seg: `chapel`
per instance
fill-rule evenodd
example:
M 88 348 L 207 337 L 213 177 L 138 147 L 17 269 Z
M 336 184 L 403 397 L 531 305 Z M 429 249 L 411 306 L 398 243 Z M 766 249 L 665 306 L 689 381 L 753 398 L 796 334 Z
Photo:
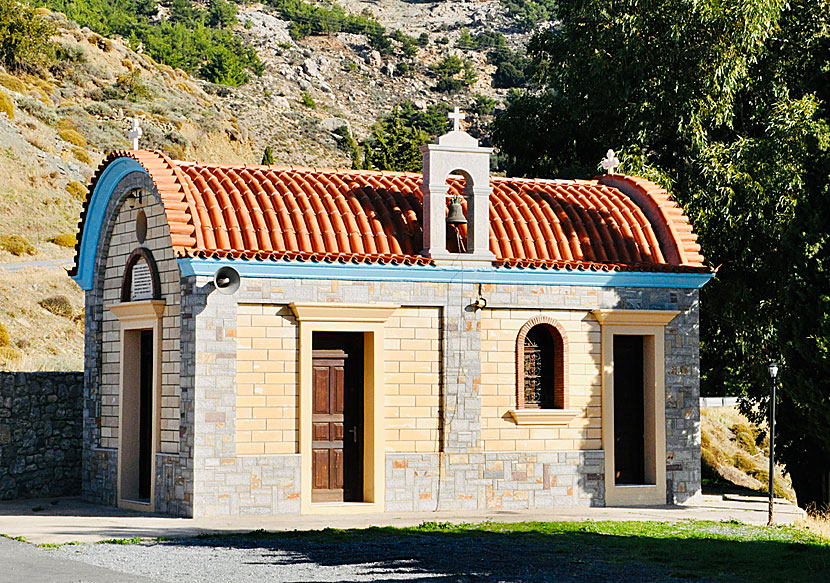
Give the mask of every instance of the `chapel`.
M 461 129 L 456 115 L 454 129 L 423 148 L 423 173 L 251 165 L 222 165 L 173 160 L 160 152 L 137 149 L 110 153 L 93 177 L 81 219 L 73 277 L 86 293 L 83 491 L 85 499 L 102 504 L 179 516 L 221 516 L 475 509 L 528 509 L 575 505 L 616 506 L 688 502 L 700 496 L 698 291 L 712 276 L 687 218 L 663 187 L 638 177 L 609 173 L 590 180 L 502 178 L 490 175 L 490 151 Z

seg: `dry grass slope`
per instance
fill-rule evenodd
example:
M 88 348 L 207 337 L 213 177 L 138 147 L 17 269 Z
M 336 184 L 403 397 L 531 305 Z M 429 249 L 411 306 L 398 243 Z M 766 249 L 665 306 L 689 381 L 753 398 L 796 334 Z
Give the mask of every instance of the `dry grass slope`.
M 769 443 L 765 429 L 755 426 L 733 407 L 705 408 L 701 412 L 701 451 L 703 462 L 703 479 L 718 482 L 726 481 L 737 486 L 761 492 L 768 492 L 769 469 Z M 783 467 L 777 465 L 775 480 L 775 494 L 794 502 L 796 498 L 789 476 L 784 473 Z
M 32 371 L 45 370 L 82 370 L 84 333 L 83 312 L 83 292 L 62 270 L 49 270 L 28 268 L 19 272 L 4 272 L 0 282 L 0 322 L 8 330 L 9 342 L 8 350 L 0 352 L 0 370 Z

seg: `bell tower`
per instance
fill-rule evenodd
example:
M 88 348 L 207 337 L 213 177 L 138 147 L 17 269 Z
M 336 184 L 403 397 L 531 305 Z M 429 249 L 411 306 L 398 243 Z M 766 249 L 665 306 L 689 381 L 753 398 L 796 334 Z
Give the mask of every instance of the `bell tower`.
M 437 264 L 459 261 L 489 267 L 496 258 L 489 248 L 489 199 L 491 192 L 489 174 L 491 148 L 480 147 L 477 140 L 460 128 L 460 121 L 465 117 L 458 107 L 448 116 L 453 122 L 453 130 L 439 137 L 436 144 L 428 144 L 420 147 L 423 157 L 423 176 L 421 188 L 423 195 L 423 220 L 424 246 L 422 254 L 435 260 Z M 447 251 L 446 231 L 447 221 L 447 195 L 449 188 L 445 180 L 451 174 L 461 174 L 465 179 L 463 195 L 467 203 L 467 222 L 466 253 L 451 253 Z M 460 210 L 456 208 L 453 216 L 457 218 Z

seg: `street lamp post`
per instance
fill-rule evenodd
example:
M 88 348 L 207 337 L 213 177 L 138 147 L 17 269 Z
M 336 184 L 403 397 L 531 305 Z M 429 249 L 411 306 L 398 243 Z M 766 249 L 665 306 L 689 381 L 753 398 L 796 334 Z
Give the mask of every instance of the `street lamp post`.
M 771 393 L 770 412 L 769 427 L 770 433 L 769 444 L 770 448 L 769 455 L 769 497 L 768 520 L 768 526 L 773 526 L 774 486 L 774 450 L 775 428 L 776 385 L 779 368 L 777 362 L 771 361 L 768 366 L 768 371 L 772 382 Z

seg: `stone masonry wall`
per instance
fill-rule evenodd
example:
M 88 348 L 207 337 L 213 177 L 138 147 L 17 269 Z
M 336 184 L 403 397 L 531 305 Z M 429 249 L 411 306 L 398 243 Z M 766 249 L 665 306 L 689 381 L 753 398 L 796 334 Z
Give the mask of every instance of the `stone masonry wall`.
M 119 431 L 120 339 L 120 323 L 108 307 L 120 302 L 121 281 L 128 257 L 138 246 L 151 250 L 158 267 L 162 298 L 166 303 L 162 319 L 161 397 L 155 480 L 156 512 L 188 516 L 191 510 L 190 442 L 192 438 L 187 408 L 181 405 L 188 397 L 182 393 L 179 375 L 181 360 L 179 348 L 181 326 L 180 313 L 180 273 L 171 247 L 169 230 L 157 191 L 147 175 L 137 172 L 125 177 L 112 194 L 98 246 L 93 289 L 86 293 L 86 313 L 83 494 L 86 500 L 111 505 L 117 504 L 117 451 Z M 124 205 L 126 194 L 134 188 L 144 188 L 149 194 L 137 208 L 131 209 Z M 146 240 L 140 243 L 136 233 L 136 218 L 142 209 L 147 217 Z
M 77 495 L 81 489 L 81 455 L 83 374 L 79 372 L 0 372 L 0 499 Z
M 237 366 L 239 306 L 285 306 L 291 302 L 357 303 L 398 303 L 406 310 L 440 311 L 439 368 L 440 373 L 438 451 L 400 451 L 401 442 L 387 454 L 386 501 L 394 508 L 468 509 L 563 504 L 604 504 L 603 454 L 599 438 L 595 346 L 572 369 L 587 385 L 573 396 L 585 412 L 576 422 L 567 446 L 548 448 L 545 442 L 545 449 L 520 447 L 521 438 L 505 437 L 516 444 L 515 451 L 488 451 L 487 442 L 496 437 L 481 430 L 497 427 L 483 424 L 483 384 L 487 379 L 482 354 L 492 351 L 483 322 L 497 311 L 516 310 L 516 327 L 526 315 L 558 311 L 583 314 L 572 319 L 574 339 L 588 347 L 595 345 L 599 327 L 587 320 L 590 310 L 600 308 L 678 310 L 683 313 L 666 329 L 667 500 L 682 502 L 700 494 L 698 397 L 697 290 L 653 288 L 602 288 L 555 286 L 483 285 L 481 291 L 488 301 L 488 310 L 468 309 L 479 288 L 475 282 L 434 283 L 281 279 L 245 279 L 233 297 L 216 293 L 207 276 L 184 281 L 182 355 L 195 354 L 192 365 L 182 364 L 182 388 L 194 391 L 196 419 L 194 486 L 194 512 L 198 515 L 211 515 L 299 511 L 299 456 L 295 453 L 237 456 L 236 435 Z M 512 384 L 494 380 L 496 396 Z M 409 488 L 409 479 L 419 487 Z

